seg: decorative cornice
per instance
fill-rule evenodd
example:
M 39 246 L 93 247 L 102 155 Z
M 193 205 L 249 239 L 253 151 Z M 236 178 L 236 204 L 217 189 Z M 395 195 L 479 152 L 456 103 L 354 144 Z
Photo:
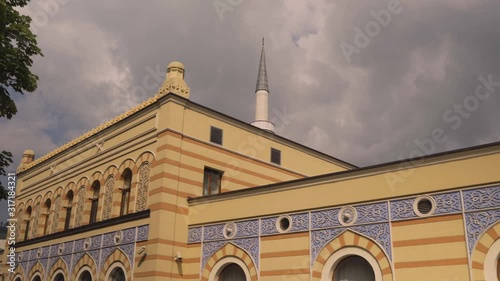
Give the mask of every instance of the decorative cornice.
M 179 79 L 169 79 L 164 82 L 164 83 L 155 97 L 160 97 L 166 94 L 167 93 L 173 93 L 181 96 L 187 98 L 189 97 L 190 89 L 183 80 Z
M 119 122 L 123 120 L 149 106 L 155 103 L 162 97 L 168 94 L 171 87 L 162 87 L 158 93 L 154 96 L 143 102 L 134 108 L 131 109 L 100 125 L 78 137 L 48 153 L 28 164 L 20 165 L 17 169 L 17 173 L 23 172 L 52 157 L 66 150 L 106 129 Z

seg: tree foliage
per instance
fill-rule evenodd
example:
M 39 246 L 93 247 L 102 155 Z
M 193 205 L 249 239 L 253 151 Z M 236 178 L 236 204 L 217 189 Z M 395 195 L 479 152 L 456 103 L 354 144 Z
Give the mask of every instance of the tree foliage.
M 17 9 L 26 6 L 30 0 L 0 0 L 0 118 L 4 118 L 11 119 L 17 112 L 17 108 L 14 101 L 11 97 L 11 93 L 18 93 L 33 92 L 37 87 L 38 76 L 32 73 L 30 69 L 33 63 L 32 57 L 36 55 L 43 55 L 37 44 L 36 37 L 29 29 L 31 21 L 30 17 L 25 15 L 21 15 Z M 12 153 L 5 151 L 0 152 L 0 176 L 6 176 L 5 168 L 9 166 L 12 162 Z M 5 199 L 5 189 L 0 181 L 0 199 Z

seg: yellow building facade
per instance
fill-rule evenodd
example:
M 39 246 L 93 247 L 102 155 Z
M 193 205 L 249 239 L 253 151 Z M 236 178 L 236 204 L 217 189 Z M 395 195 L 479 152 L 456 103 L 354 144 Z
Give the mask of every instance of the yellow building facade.
M 157 280 L 336 280 L 369 281 L 410 280 L 498 280 L 500 247 L 500 172 L 500 143 L 363 168 L 358 167 L 273 134 L 274 125 L 267 120 L 267 78 L 263 53 L 256 92 L 259 109 L 254 123 L 248 124 L 190 101 L 190 90 L 184 80 L 184 66 L 178 62 L 169 64 L 166 80 L 156 95 L 138 106 L 40 158 L 35 159 L 33 151 L 27 150 L 17 171 L 16 210 L 17 221 L 14 265 L 6 250 L 4 271 L 7 280 L 18 281 Z

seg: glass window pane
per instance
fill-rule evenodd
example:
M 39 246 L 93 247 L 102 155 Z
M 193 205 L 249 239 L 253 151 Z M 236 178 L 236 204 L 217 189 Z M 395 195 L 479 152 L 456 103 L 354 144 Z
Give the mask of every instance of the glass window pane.
M 214 172 L 211 176 L 211 184 L 210 182 L 211 188 L 211 194 L 218 194 L 219 192 L 219 175 L 215 173 Z
M 209 179 L 209 173 L 205 170 L 204 176 L 203 187 L 203 194 L 204 196 L 209 195 L 209 186 L 210 188 Z
M 231 264 L 224 268 L 221 274 L 220 275 L 220 281 L 245 281 L 246 277 L 244 272 L 242 268 L 236 264 Z
M 350 256 L 341 261 L 335 269 L 333 281 L 347 280 L 352 281 L 375 281 L 375 278 L 373 270 L 370 264 L 366 260 L 361 257 L 357 256 Z

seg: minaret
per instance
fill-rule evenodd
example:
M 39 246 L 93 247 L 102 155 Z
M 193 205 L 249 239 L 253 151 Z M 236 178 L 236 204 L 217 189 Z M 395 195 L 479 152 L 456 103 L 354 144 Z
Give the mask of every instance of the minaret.
M 262 46 L 261 55 L 258 73 L 256 88 L 256 102 L 255 121 L 251 123 L 251 125 L 270 132 L 274 133 L 274 124 L 268 121 L 268 97 L 269 93 L 266 67 L 264 45 L 264 38 L 262 38 Z

